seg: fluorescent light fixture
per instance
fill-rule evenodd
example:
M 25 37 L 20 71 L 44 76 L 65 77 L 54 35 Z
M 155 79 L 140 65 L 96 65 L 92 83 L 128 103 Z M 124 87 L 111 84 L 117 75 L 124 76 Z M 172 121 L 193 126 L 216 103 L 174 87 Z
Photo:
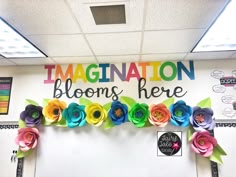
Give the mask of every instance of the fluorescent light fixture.
M 228 4 L 222 13 L 203 37 L 198 43 L 192 51 L 193 52 L 198 52 L 217 51 L 223 51 L 236 50 L 236 23 L 235 18 L 236 20 L 236 0 L 231 0 Z
M 40 57 L 47 57 L 47 55 L 46 55 L 30 42 L 18 32 L 4 20 L 0 17 L 0 55 L 1 55 L 6 58 L 17 58 Z

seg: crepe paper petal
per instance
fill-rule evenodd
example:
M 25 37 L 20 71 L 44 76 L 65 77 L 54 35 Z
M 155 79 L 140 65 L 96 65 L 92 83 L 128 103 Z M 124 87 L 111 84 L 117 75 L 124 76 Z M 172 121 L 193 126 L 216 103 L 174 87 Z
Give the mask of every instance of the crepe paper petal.
M 174 102 L 174 97 L 170 97 L 172 98 L 167 99 L 162 102 L 167 108 L 169 108 L 171 104 L 172 105 Z
M 110 118 L 107 118 L 104 123 L 104 129 L 109 129 L 115 126 L 112 122 Z
M 191 141 L 193 137 L 194 130 L 192 126 L 189 126 L 188 130 L 187 131 L 187 137 L 188 141 Z
M 210 108 L 211 106 L 211 101 L 210 97 L 207 98 L 201 101 L 197 104 L 198 107 L 203 108 Z
M 189 121 L 185 121 L 181 124 L 180 125 L 181 127 L 185 127 L 189 126 L 190 122 Z
M 19 128 L 23 128 L 27 126 L 26 125 L 25 122 L 20 119 L 18 121 Z
M 134 99 L 126 96 L 121 96 L 120 98 L 121 102 L 127 105 L 130 110 L 131 108 L 136 102 Z
M 33 100 L 29 99 L 26 99 L 25 102 L 26 105 L 32 104 L 33 105 L 38 106 L 39 104 Z
M 88 99 L 81 97 L 79 100 L 80 105 L 85 105 L 85 106 L 93 103 Z
M 16 156 L 18 158 L 23 158 L 28 156 L 32 153 L 33 149 L 27 150 L 29 151 L 24 152 L 19 149 L 18 150 Z
M 110 102 L 105 104 L 104 103 L 103 107 L 107 112 L 111 107 L 112 103 Z

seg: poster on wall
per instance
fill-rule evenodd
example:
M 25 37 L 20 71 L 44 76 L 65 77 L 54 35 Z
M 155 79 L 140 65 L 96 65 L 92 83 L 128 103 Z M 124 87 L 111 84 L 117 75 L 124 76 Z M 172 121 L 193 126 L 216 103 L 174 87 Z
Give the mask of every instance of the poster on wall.
M 11 91 L 12 81 L 12 77 L 0 77 L 0 115 L 4 115 L 8 114 L 10 99 Z

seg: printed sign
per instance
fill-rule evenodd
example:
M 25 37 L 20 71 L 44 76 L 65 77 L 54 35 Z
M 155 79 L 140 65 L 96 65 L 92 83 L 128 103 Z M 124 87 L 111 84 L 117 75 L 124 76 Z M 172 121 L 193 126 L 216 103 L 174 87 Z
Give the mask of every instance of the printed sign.
M 7 114 L 8 114 L 9 105 L 10 99 L 11 90 L 12 82 L 12 77 L 0 77 L 0 115 Z
M 181 156 L 182 154 L 182 148 L 181 150 L 182 142 L 181 140 L 182 138 L 181 132 L 158 132 L 158 140 L 157 144 L 158 148 L 157 155 L 160 156 Z

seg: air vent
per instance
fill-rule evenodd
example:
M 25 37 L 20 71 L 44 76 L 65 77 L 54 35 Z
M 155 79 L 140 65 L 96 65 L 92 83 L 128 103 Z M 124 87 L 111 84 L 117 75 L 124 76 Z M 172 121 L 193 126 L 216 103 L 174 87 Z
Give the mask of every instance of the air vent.
M 90 6 L 91 11 L 93 15 L 96 25 L 102 25 L 119 24 L 124 24 L 126 23 L 125 12 L 125 5 L 111 5 L 109 6 Z

